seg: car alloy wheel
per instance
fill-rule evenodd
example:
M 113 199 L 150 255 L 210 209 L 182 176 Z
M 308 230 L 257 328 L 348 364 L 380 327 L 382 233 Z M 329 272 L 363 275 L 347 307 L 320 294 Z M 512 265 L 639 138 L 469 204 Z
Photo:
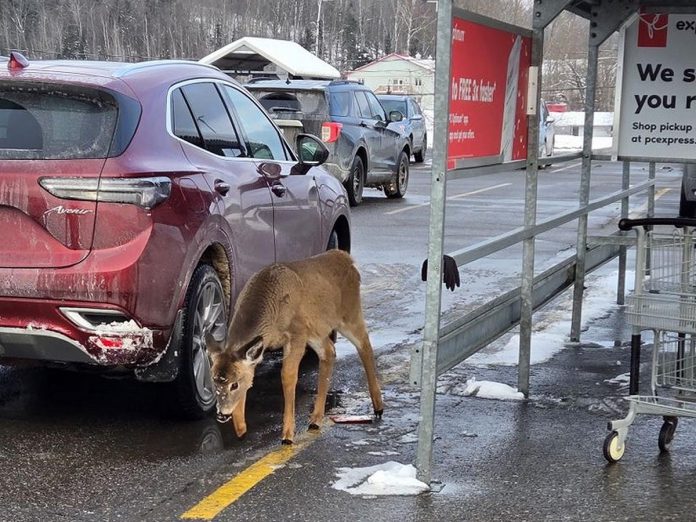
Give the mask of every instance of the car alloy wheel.
M 179 373 L 175 382 L 177 390 L 179 408 L 183 416 L 189 418 L 201 418 L 214 409 L 216 401 L 210 368 L 210 362 L 206 351 L 205 338 L 208 332 L 218 339 L 224 338 L 226 327 L 226 312 L 224 292 L 216 271 L 209 265 L 200 265 L 193 274 L 186 300 L 183 343 L 181 350 Z
M 202 402 L 207 405 L 214 402 L 215 398 L 209 360 L 206 350 L 205 337 L 207 332 L 219 336 L 219 331 L 224 329 L 224 304 L 222 290 L 217 281 L 208 281 L 203 286 L 195 309 L 192 352 L 192 367 L 197 392 Z
M 395 178 L 390 184 L 385 186 L 384 190 L 388 198 L 403 198 L 407 190 L 409 174 L 409 155 L 404 151 L 402 151 L 399 156 L 398 163 L 398 169 Z
M 360 156 L 355 156 L 351 168 L 351 173 L 347 180 L 344 183 L 349 201 L 351 207 L 357 206 L 362 203 L 363 196 L 365 169 L 363 162 Z

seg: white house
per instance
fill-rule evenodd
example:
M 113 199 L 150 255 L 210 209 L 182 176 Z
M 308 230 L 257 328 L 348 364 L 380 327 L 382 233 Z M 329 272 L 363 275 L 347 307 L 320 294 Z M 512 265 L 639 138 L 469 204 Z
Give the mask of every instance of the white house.
M 424 110 L 433 111 L 434 90 L 435 60 L 415 58 L 408 56 L 392 53 L 345 74 L 348 79 L 362 81 L 375 92 L 379 94 L 406 94 L 414 96 Z
M 278 79 L 336 79 L 340 77 L 339 71 L 310 52 L 295 42 L 268 38 L 244 37 L 225 46 L 202 58 L 199 62 L 216 66 L 224 72 L 236 79 L 243 82 L 259 77 L 268 77 Z

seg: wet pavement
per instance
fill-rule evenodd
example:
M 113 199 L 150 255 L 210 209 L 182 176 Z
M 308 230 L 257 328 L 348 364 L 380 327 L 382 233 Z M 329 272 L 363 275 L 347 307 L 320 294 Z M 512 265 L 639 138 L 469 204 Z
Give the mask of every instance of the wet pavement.
M 413 497 L 364 498 L 332 489 L 337 468 L 371 466 L 392 460 L 407 464 L 415 461 L 418 393 L 406 385 L 410 349 L 421 333 L 413 326 L 421 319 L 423 287 L 418 278 L 425 231 L 408 226 L 410 221 L 425 227 L 415 216 L 426 208 L 386 215 L 382 199 L 354 214 L 355 252 L 363 272 L 365 311 L 374 345 L 379 346 L 378 365 L 387 404 L 383 420 L 373 425 L 327 425 L 315 441 L 219 514 L 216 520 L 436 521 L 541 520 L 693 520 L 696 495 L 696 454 L 693 421 L 680 420 L 671 454 L 660 455 L 656 444 L 661 418 L 639 417 L 631 428 L 625 456 L 619 464 L 608 466 L 601 453 L 608 420 L 624 417 L 626 387 L 609 381 L 628 371 L 630 332 L 619 309 L 591 323 L 580 346 L 568 346 L 547 363 L 532 366 L 530 401 L 497 401 L 463 396 L 463 385 L 470 377 L 516 385 L 516 367 L 462 365 L 441 378 L 438 394 L 433 478 L 442 484 L 441 491 Z M 97 376 L 33 368 L 0 368 L 0 521 L 29 521 L 178 520 L 182 514 L 253 463 L 279 447 L 282 403 L 279 358 L 270 358 L 259 369 L 247 406 L 249 430 L 246 440 L 237 441 L 230 424 L 220 425 L 213 418 L 183 423 L 172 410 L 165 387 Z M 334 412 L 369 413 L 371 409 L 363 372 L 355 355 L 338 360 L 333 383 Z M 497 290 L 512 261 L 504 258 L 489 260 L 486 267 L 462 272 L 464 300 L 447 306 L 464 310 Z M 303 364 L 298 389 L 298 431 L 305 431 L 316 382 L 316 364 L 310 357 Z M 546 179 L 562 185 L 572 173 L 546 171 Z M 544 255 L 557 252 L 564 244 L 543 242 Z M 381 219 L 390 220 L 385 237 L 373 224 Z M 402 235 L 395 249 L 389 239 L 398 227 Z M 489 201 L 480 197 L 479 206 L 490 206 L 495 199 L 492 192 Z M 672 208 L 678 198 L 671 193 Z
M 356 497 L 331 488 L 337 468 L 371 466 L 393 460 L 405 463 L 413 462 L 416 446 L 413 435 L 417 424 L 417 395 L 395 381 L 387 385 L 385 419 L 372 426 L 334 425 L 290 464 L 279 470 L 221 514 L 219 520 L 259 519 L 282 520 L 330 519 L 335 521 L 526 520 L 692 520 L 696 487 L 693 480 L 696 463 L 692 422 L 681 420 L 671 454 L 658 454 L 657 437 L 662 419 L 640 416 L 630 430 L 626 454 L 620 464 L 608 465 L 601 454 L 608 420 L 623 417 L 625 387 L 607 381 L 628 370 L 628 345 L 613 347 L 614 340 L 629 339 L 620 310 L 594 323 L 586 335 L 585 344 L 565 349 L 548 363 L 532 368 L 532 400 L 506 402 L 461 396 L 462 383 L 471 377 L 515 384 L 516 368 L 475 368 L 464 365 L 443 377 L 438 396 L 433 478 L 444 486 L 440 492 L 413 497 Z M 394 363 L 400 354 L 384 355 L 379 362 L 382 369 Z M 643 357 L 647 358 L 651 346 L 645 345 Z
M 332 520 L 337 521 L 528 520 L 692 520 L 695 494 L 696 449 L 692 422 L 681 420 L 671 453 L 660 455 L 656 444 L 661 418 L 639 417 L 630 430 L 626 454 L 619 464 L 607 465 L 601 453 L 607 420 L 623 417 L 625 386 L 608 381 L 627 371 L 630 331 L 626 330 L 620 309 L 593 323 L 584 336 L 584 344 L 567 347 L 551 360 L 532 369 L 532 398 L 528 401 L 500 401 L 462 396 L 463 383 L 469 378 L 515 384 L 516 367 L 461 366 L 441 378 L 438 396 L 433 478 L 442 483 L 442 491 L 411 497 L 359 497 L 331 488 L 337 468 L 371 466 L 392 460 L 408 464 L 415 460 L 418 394 L 405 385 L 407 347 L 380 353 L 378 363 L 383 380 L 386 406 L 383 420 L 370 425 L 335 425 L 325 427 L 313 443 L 226 509 L 215 520 Z M 31 369 L 2 372 L 0 451 L 0 520 L 173 520 L 266 453 L 279 447 L 281 399 L 278 360 L 264 366 L 250 397 L 249 436 L 240 442 L 231 434 L 231 426 L 218 424 L 212 419 L 187 424 L 173 417 L 158 388 L 92 376 Z M 348 356 L 337 363 L 334 412 L 369 413 L 370 406 L 358 360 Z M 317 368 L 311 359 L 303 364 L 298 412 L 309 412 Z M 306 430 L 306 420 L 299 416 L 299 430 Z M 645 344 L 643 357 L 646 361 L 650 346 Z

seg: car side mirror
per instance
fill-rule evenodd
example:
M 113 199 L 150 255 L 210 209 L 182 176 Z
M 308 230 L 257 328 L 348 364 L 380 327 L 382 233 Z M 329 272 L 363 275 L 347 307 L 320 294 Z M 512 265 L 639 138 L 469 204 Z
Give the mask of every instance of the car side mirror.
M 328 159 L 329 153 L 328 149 L 320 139 L 313 135 L 307 134 L 298 134 L 296 138 L 296 148 L 299 159 L 299 164 L 309 166 L 309 167 L 321 165 Z
M 394 110 L 396 111 L 390 111 L 389 114 L 389 121 L 392 122 L 399 122 L 403 120 L 404 118 L 403 114 L 399 111 Z

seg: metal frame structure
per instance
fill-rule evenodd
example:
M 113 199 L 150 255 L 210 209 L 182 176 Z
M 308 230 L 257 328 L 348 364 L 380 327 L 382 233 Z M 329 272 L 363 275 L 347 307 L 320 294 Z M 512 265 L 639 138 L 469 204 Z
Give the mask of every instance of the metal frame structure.
M 433 149 L 428 260 L 442 260 L 443 255 L 447 181 L 496 173 L 526 166 L 525 211 L 523 227 L 451 253 L 459 267 L 521 242 L 523 247 L 521 286 L 484 305 L 463 317 L 441 326 L 442 262 L 428 262 L 425 325 L 422 344 L 413 348 L 410 381 L 421 390 L 416 464 L 420 481 L 430 482 L 432 473 L 432 453 L 437 379 L 440 375 L 463 361 L 516 325 L 520 325 L 518 389 L 529 396 L 532 319 L 534 311 L 572 285 L 574 287 L 570 340 L 579 342 L 585 277 L 589 271 L 618 256 L 620 272 L 617 302 L 622 305 L 624 297 L 627 237 L 593 238 L 591 245 L 587 235 L 588 213 L 621 200 L 621 217 L 628 217 L 629 197 L 643 191 L 648 194 L 648 216 L 653 216 L 655 191 L 655 163 L 650 163 L 648 182 L 630 187 L 630 161 L 654 161 L 641 158 L 620 158 L 624 164 L 621 190 L 594 200 L 589 200 L 592 161 L 612 159 L 610 155 L 592 155 L 592 145 L 599 46 L 641 9 L 648 12 L 695 12 L 694 0 L 535 0 L 532 25 L 532 53 L 530 75 L 536 73 L 537 86 L 541 81 L 545 28 L 565 10 L 589 19 L 588 56 L 583 152 L 545 158 L 544 163 L 559 163 L 582 159 L 579 201 L 578 209 L 537 222 L 537 206 L 539 125 L 537 113 L 528 116 L 528 160 L 494 165 L 447 169 L 448 118 L 449 114 L 451 43 L 453 0 L 439 0 L 438 7 L 434 113 L 435 119 Z M 576 255 L 534 277 L 536 236 L 574 220 L 578 220 Z M 535 108 L 541 103 L 541 92 L 537 88 Z

